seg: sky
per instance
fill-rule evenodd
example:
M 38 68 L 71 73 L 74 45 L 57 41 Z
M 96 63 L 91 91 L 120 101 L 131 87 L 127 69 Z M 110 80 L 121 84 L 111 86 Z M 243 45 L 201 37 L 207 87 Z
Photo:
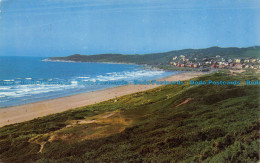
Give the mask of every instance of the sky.
M 110 53 L 133 54 L 140 54 L 160 52 L 190 48 L 205 48 L 214 46 L 227 47 L 244 47 L 260 45 L 260 0 L 0 0 L 0 56 L 41 56 L 45 57 L 54 56 L 66 56 L 74 54 L 85 54 L 89 55 L 93 54 Z

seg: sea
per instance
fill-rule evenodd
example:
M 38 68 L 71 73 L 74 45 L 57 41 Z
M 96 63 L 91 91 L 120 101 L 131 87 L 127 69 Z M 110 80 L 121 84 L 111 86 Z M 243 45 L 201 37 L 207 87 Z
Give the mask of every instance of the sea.
M 99 90 L 106 89 L 111 87 L 120 86 L 120 81 L 127 81 L 130 83 L 134 80 L 151 80 L 165 77 L 179 73 L 176 71 L 170 71 L 154 70 L 145 66 L 130 64 L 95 63 L 77 62 L 54 62 L 44 61 L 45 58 L 39 57 L 32 57 L 0 56 L 0 108 L 31 103 L 43 100 L 51 99 Z M 117 84 L 107 84 L 100 85 L 96 84 L 79 84 L 90 82 L 100 81 L 117 82 Z M 44 81 L 41 83 L 38 81 Z M 64 83 L 62 84 L 56 84 L 58 83 Z

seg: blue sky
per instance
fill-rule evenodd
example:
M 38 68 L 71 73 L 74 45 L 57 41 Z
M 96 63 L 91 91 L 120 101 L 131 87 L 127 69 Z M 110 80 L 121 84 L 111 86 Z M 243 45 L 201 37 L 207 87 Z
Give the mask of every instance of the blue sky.
M 189 48 L 205 48 L 213 46 L 230 47 L 245 47 L 249 46 L 260 45 L 260 0 L 0 0 L 1 9 L 0 18 L 0 56 L 65 56 L 78 53 L 83 54 L 117 53 L 132 54 L 140 54 L 156 52 L 161 52 Z

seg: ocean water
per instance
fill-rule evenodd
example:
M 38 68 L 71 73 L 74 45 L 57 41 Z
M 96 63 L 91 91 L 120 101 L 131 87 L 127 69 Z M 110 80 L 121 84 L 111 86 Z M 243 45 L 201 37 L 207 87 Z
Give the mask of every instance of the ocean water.
M 160 78 L 179 73 L 175 72 L 157 71 L 148 69 L 143 66 L 127 64 L 116 64 L 94 63 L 85 63 L 63 62 L 49 62 L 41 61 L 45 58 L 35 57 L 0 57 L 0 108 L 5 107 L 24 104 L 38 101 L 72 95 L 92 91 L 103 89 L 116 86 L 117 85 L 94 85 L 78 84 L 78 81 L 119 81 L 123 80 L 127 81 L 140 80 L 148 80 Z M 21 81 L 30 83 L 37 81 L 43 81 L 47 82 L 56 81 L 70 81 L 70 85 L 32 84 L 22 84 Z

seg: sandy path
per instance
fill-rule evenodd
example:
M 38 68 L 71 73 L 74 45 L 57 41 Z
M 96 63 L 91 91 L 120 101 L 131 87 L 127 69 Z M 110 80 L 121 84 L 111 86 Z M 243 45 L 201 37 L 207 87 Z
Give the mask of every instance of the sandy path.
M 108 100 L 114 98 L 129 94 L 154 88 L 160 85 L 128 85 L 92 92 L 75 95 L 59 98 L 48 100 L 41 101 L 28 104 L 10 107 L 4 108 L 0 108 L 0 127 L 7 125 L 21 122 L 31 120 L 35 118 L 45 116 L 51 114 L 62 112 L 67 110 L 83 106 L 89 105 Z M 182 80 L 182 81 L 186 80 L 205 74 L 200 72 L 187 72 L 189 73 L 184 73 L 171 76 L 163 79 L 159 79 L 159 80 L 175 81 Z

